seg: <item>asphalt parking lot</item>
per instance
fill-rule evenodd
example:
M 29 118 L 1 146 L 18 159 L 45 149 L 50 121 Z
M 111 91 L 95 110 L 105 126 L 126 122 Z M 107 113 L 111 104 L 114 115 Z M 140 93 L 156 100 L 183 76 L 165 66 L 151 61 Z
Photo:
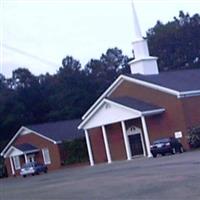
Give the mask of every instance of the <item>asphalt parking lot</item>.
M 194 152 L 188 152 L 180 154 L 148 159 L 146 158 L 138 158 L 131 161 L 121 161 L 110 164 L 102 164 L 91 167 L 87 166 L 69 169 L 64 169 L 37 176 L 24 178 L 23 177 L 0 179 L 0 199 L 3 200 L 81 200 L 101 200 L 105 199 L 114 200 L 138 200 L 142 199 L 151 200 L 161 200 L 170 199 L 175 200 L 182 199 L 189 200 L 200 199 L 200 151 L 196 151 Z

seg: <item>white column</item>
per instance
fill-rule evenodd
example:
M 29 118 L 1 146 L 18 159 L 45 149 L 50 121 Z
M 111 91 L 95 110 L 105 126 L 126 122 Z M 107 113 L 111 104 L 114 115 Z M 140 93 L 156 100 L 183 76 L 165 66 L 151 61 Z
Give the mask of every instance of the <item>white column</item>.
M 15 175 L 14 165 L 13 164 L 12 157 L 9 157 L 10 161 L 11 169 L 13 175 Z
M 142 141 L 143 154 L 144 156 L 148 156 L 146 154 L 146 151 L 144 141 L 142 132 L 140 133 L 141 143 Z
M 28 159 L 26 154 L 24 154 L 25 159 L 25 163 L 28 163 Z
M 123 135 L 125 146 L 127 158 L 127 160 L 131 160 L 132 157 L 131 154 L 130 146 L 128 137 L 126 131 L 126 129 L 124 121 L 121 122 L 121 123 Z
M 147 151 L 147 155 L 148 157 L 152 157 L 152 155 L 150 149 L 150 142 L 148 133 L 146 124 L 145 117 L 143 116 L 141 116 L 142 124 L 144 135 L 146 146 Z
M 107 157 L 108 163 L 111 163 L 112 162 L 111 157 L 109 146 L 107 137 L 106 133 L 105 126 L 102 126 L 102 130 L 103 136 L 105 147 Z
M 94 161 L 92 153 L 91 145 L 90 142 L 89 135 L 87 130 L 85 130 L 85 134 L 87 147 L 89 157 L 90 165 L 93 166 L 94 166 Z

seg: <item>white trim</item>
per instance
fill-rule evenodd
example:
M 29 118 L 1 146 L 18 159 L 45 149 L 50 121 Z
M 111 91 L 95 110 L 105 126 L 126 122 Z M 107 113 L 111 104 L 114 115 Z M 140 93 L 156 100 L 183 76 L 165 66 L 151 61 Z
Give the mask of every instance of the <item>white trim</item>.
M 110 91 L 115 90 L 118 85 L 123 81 L 122 79 L 122 75 L 120 75 L 110 86 L 95 102 L 82 117 L 82 119 L 85 119 L 89 114 L 96 106 L 97 104 L 101 102 L 102 99 L 106 96 L 108 96 L 108 94 Z
M 159 108 L 161 109 L 157 109 L 149 111 L 144 111 L 140 113 L 144 116 L 145 116 L 157 114 L 164 112 L 166 110 L 163 108 Z
M 55 144 L 58 142 L 54 140 L 39 133 L 30 129 L 28 129 L 32 132 L 30 133 L 33 133 L 45 139 L 51 141 L 49 142 L 53 142 Z
M 143 115 L 141 118 L 142 124 L 144 135 L 146 146 L 147 151 L 147 155 L 148 157 L 152 157 L 152 155 L 150 149 L 150 142 L 147 128 L 145 118 Z
M 52 140 L 52 139 L 40 134 L 40 133 L 37 132 L 30 129 L 26 127 L 22 126 L 17 132 L 6 146 L 2 151 L 0 155 L 3 156 L 4 156 L 5 153 L 9 147 L 18 136 L 23 130 L 30 131 L 30 132 L 35 134 L 47 140 L 50 140 L 48 141 L 55 143 L 53 144 L 57 144 L 59 141 L 58 142 L 54 140 Z
M 123 135 L 125 146 L 126 153 L 127 157 L 127 160 L 131 160 L 132 158 L 131 153 L 129 140 L 126 132 L 125 122 L 123 121 L 121 121 L 121 123 Z
M 194 91 L 190 91 L 180 92 L 180 95 L 177 97 L 180 98 L 190 97 L 199 96 L 200 94 L 200 90 L 192 90 Z
M 89 137 L 89 134 L 87 130 L 85 130 L 85 135 L 87 147 L 89 157 L 90 165 L 93 166 L 94 166 L 94 161 L 93 157 L 92 150 Z
M 83 127 L 92 116 L 92 115 L 103 105 L 104 101 L 101 102 L 100 103 L 95 109 L 94 107 L 94 109 L 81 123 L 78 127 L 78 129 L 84 128 Z
M 105 126 L 100 127 L 102 128 L 102 132 L 105 146 L 106 154 L 108 163 L 111 163 L 112 162 L 110 150 L 107 137 Z
M 35 150 L 31 150 L 23 152 L 25 153 L 25 154 L 38 152 L 41 150 L 37 149 Z
M 130 77 L 124 75 L 120 75 L 110 86 L 94 103 L 87 111 L 82 117 L 83 120 L 89 115 L 96 106 L 100 103 L 102 99 L 106 97 L 107 96 L 108 98 L 124 80 L 135 83 L 141 85 L 158 90 L 159 91 L 174 95 L 178 98 L 188 97 L 191 96 L 195 96 L 200 95 L 200 90 L 196 90 L 190 91 L 180 92 L 176 90 L 170 89 L 166 87 L 160 86 L 155 84 L 140 80 Z
M 140 85 L 141 85 L 151 88 L 167 93 L 177 96 L 181 93 L 180 92 L 175 90 L 171 89 L 161 86 L 151 83 L 137 79 L 130 77 L 129 77 L 122 75 L 124 80 L 131 82 L 136 83 Z
M 93 115 L 94 114 L 95 114 L 97 110 L 99 110 L 101 106 L 105 103 L 109 103 L 115 105 L 124 109 L 132 111 L 136 113 L 137 115 L 138 113 L 138 118 L 141 114 L 142 113 L 138 111 L 125 106 L 112 101 L 107 99 L 103 99 L 91 113 L 84 119 L 78 127 L 78 129 L 84 128 L 84 126 L 88 121 L 89 120 L 90 120 Z
M 141 85 L 151 88 L 155 89 L 159 91 L 174 95 L 178 98 L 183 97 L 191 96 L 200 95 L 200 90 L 196 90 L 188 91 L 181 92 L 174 89 L 172 89 L 162 86 L 160 86 L 156 84 L 151 83 L 141 80 L 130 77 L 123 75 L 122 74 L 122 78 L 125 80 L 136 83 L 140 85 Z
M 139 111 L 135 109 L 129 107 L 121 104 L 108 99 L 104 99 L 105 102 L 108 103 L 115 105 L 124 109 L 132 111 L 139 115 L 141 115 L 142 112 Z
M 13 155 L 10 155 L 10 151 L 13 150 L 18 151 L 18 154 L 15 155 L 23 155 L 24 153 L 20 150 L 13 146 L 11 146 L 6 152 L 3 156 L 5 158 Z
M 25 155 L 24 153 L 25 163 L 28 163 L 28 159 L 26 153 Z
M 49 150 L 48 148 L 42 148 L 42 152 L 44 164 L 51 164 L 51 159 L 50 155 Z
M 143 57 L 136 59 L 132 60 L 128 63 L 129 65 L 135 63 L 142 61 L 154 60 L 158 60 L 158 57 L 148 56 L 149 57 L 144 57 L 143 59 Z
M 14 165 L 13 164 L 12 157 L 9 157 L 11 168 L 12 174 L 15 175 Z
M 138 115 L 146 115 L 144 116 L 151 115 L 161 113 L 165 111 L 165 110 L 164 108 L 156 109 L 148 111 L 140 111 L 129 107 L 121 104 L 119 103 L 117 103 L 111 100 L 105 99 L 105 102 L 107 102 L 115 105 L 128 110 L 136 112 Z
M 150 115 L 157 114 L 165 111 L 166 110 L 162 108 L 153 110 L 147 111 L 142 112 L 137 110 L 121 104 L 108 99 L 104 99 L 96 106 L 98 107 L 95 107 L 93 111 L 91 111 L 89 115 L 84 119 L 78 127 L 78 129 L 80 129 L 84 128 L 85 125 L 91 118 L 101 107 L 104 103 L 109 103 L 116 106 L 133 112 L 140 117 L 143 115 L 145 116 Z
M 23 129 L 26 129 L 24 128 L 26 127 L 22 126 L 13 137 L 3 150 L 2 149 L 1 156 L 4 156 L 4 154 L 7 149 L 12 143 L 20 133 Z
M 19 170 L 21 167 L 20 163 L 20 159 L 19 156 L 14 156 L 12 157 L 14 164 L 14 166 L 15 170 Z
M 144 141 L 142 131 L 140 134 L 142 145 L 143 150 L 143 154 L 146 158 L 147 154 L 146 156 L 146 151 Z
M 136 83 L 140 85 L 144 85 L 144 86 L 159 90 L 166 93 L 172 94 L 176 96 L 177 96 L 181 93 L 180 92 L 160 86 L 156 85 L 157 84 L 148 83 L 144 81 L 143 81 L 133 78 L 124 75 L 120 75 L 108 88 L 95 102 L 82 117 L 83 120 L 89 115 L 96 106 L 100 103 L 102 99 L 106 97 L 106 96 L 109 97 L 121 83 L 125 80 L 131 82 Z

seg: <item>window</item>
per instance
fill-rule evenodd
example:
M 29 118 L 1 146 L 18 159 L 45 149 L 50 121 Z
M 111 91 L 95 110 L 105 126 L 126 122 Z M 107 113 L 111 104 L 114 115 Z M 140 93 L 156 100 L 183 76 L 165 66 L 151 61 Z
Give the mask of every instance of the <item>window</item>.
M 51 162 L 48 148 L 43 148 L 45 149 L 42 149 L 43 158 L 44 160 L 44 164 L 51 164 Z
M 15 170 L 17 170 L 21 168 L 20 163 L 20 161 L 19 156 L 14 156 L 13 159 Z
M 34 158 L 35 157 L 34 154 L 30 154 L 32 155 L 27 155 L 27 158 L 28 162 L 34 162 L 35 161 Z

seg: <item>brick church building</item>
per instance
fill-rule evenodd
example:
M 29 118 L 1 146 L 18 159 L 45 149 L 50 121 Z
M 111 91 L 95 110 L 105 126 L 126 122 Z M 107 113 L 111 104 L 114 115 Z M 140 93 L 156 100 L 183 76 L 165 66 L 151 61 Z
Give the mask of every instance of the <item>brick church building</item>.
M 200 125 L 200 69 L 168 72 L 159 73 L 157 63 L 157 58 L 149 55 L 147 41 L 143 39 L 135 11 L 133 9 L 134 23 L 135 27 L 134 34 L 133 49 L 135 59 L 130 62 L 131 74 L 125 75 L 120 75 L 89 109 L 82 118 L 79 129 L 84 129 L 86 138 L 89 157 L 91 166 L 97 163 L 107 162 L 110 163 L 116 160 L 130 160 L 139 155 L 151 157 L 150 145 L 155 139 L 159 139 L 164 137 L 175 136 L 179 138 L 185 149 L 189 149 L 188 140 L 188 128 L 195 126 Z

